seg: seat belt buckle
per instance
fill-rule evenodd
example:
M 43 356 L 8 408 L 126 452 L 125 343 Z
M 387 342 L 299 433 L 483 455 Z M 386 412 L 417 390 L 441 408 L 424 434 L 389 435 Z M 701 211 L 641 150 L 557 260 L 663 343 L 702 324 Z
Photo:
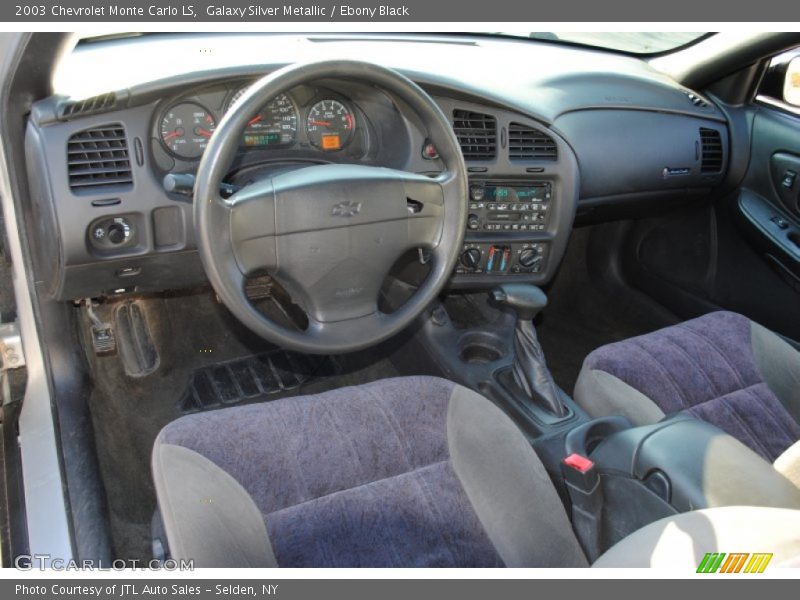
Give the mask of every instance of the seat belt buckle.
M 574 453 L 562 459 L 561 466 L 562 475 L 568 485 L 585 494 L 589 494 L 593 492 L 599 483 L 599 475 L 594 463 L 591 459 L 576 453 Z
M 582 455 L 573 453 L 563 459 L 561 463 L 561 470 L 572 505 L 572 522 L 573 528 L 584 550 L 591 561 L 595 560 L 600 554 L 601 542 L 603 495 L 598 469 L 592 460 Z

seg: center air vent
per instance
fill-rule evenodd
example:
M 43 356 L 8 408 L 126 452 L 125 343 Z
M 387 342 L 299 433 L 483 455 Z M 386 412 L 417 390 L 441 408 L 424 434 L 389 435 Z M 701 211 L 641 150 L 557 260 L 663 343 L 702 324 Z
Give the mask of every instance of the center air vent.
M 510 123 L 509 128 L 509 158 L 513 160 L 555 160 L 557 157 L 557 148 L 553 138 L 539 130 L 519 123 Z
M 701 154 L 701 174 L 717 174 L 721 172 L 723 167 L 723 149 L 720 131 L 707 128 L 700 128 L 700 136 L 702 149 Z
M 132 186 L 132 173 L 127 140 L 124 129 L 121 124 L 113 124 L 85 130 L 74 134 L 69 138 L 67 148 L 67 158 L 70 189 L 74 191 L 93 190 L 100 188 L 112 188 L 116 189 Z
M 465 160 L 490 160 L 497 157 L 497 126 L 495 116 L 463 110 L 454 110 L 453 115 L 454 122 L 453 126 Z

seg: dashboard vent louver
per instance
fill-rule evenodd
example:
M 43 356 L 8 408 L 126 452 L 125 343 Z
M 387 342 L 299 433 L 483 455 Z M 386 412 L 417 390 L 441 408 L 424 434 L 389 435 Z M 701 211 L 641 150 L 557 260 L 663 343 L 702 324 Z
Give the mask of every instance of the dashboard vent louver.
M 512 122 L 509 126 L 509 158 L 513 160 L 556 160 L 557 156 L 557 147 L 554 140 L 550 136 L 539 130 L 522 124 Z
M 723 167 L 723 149 L 721 135 L 718 130 L 706 128 L 700 128 L 701 154 L 701 174 L 717 174 L 721 172 Z
M 460 145 L 465 160 L 490 160 L 497 157 L 497 124 L 494 116 L 458 109 L 453 111 L 453 128 Z
M 69 101 L 62 105 L 59 114 L 60 118 L 66 120 L 74 117 L 91 115 L 113 109 L 116 104 L 116 93 L 107 93 L 77 101 Z
M 67 159 L 70 188 L 74 191 L 89 190 L 102 187 L 126 187 L 132 185 L 132 173 L 128 145 L 125 131 L 121 124 L 117 123 L 85 130 L 74 134 L 69 138 L 67 146 Z

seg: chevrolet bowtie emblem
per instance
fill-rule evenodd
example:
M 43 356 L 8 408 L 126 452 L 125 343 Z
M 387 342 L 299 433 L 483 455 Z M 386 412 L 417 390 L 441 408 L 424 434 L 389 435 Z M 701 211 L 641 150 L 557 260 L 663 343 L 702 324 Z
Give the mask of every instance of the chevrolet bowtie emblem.
M 357 215 L 360 211 L 362 206 L 361 202 L 346 201 L 333 206 L 332 211 L 332 216 L 351 217 Z

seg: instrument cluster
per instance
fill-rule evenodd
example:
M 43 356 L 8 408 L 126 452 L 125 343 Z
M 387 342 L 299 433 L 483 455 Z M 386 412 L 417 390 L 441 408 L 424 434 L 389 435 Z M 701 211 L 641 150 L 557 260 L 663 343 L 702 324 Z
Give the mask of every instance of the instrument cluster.
M 257 149 L 290 148 L 298 144 L 322 153 L 333 153 L 346 150 L 362 127 L 354 105 L 347 99 L 332 92 L 303 89 L 282 94 L 267 102 L 256 114 L 252 115 L 241 140 L 242 149 Z M 214 90 L 180 98 L 170 103 L 161 111 L 156 124 L 156 138 L 168 155 L 177 160 L 191 162 L 200 159 L 219 121 L 249 89 L 246 83 L 225 91 L 220 105 L 220 92 Z

